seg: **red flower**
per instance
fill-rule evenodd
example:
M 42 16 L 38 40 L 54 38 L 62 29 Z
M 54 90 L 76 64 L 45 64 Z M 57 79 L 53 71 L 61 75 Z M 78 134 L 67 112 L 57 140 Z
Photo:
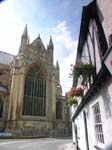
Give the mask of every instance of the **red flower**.
M 77 89 L 76 87 L 75 96 L 81 96 L 83 92 L 83 88 L 82 87 L 78 87 Z
M 68 98 L 73 97 L 75 94 L 75 90 L 77 90 L 73 87 L 69 90 L 71 91 L 66 92 L 67 99 Z
M 112 59 L 110 62 L 110 63 L 112 67 Z
M 67 99 L 68 98 L 70 97 L 70 91 L 66 92 Z
M 69 66 L 73 67 L 75 65 L 72 64 Z

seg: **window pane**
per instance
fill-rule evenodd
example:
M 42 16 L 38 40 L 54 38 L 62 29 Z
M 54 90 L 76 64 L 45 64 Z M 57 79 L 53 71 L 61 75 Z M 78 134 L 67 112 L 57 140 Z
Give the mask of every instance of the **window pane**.
M 99 103 L 96 103 L 93 107 L 94 118 L 95 128 L 95 133 L 97 142 L 104 143 L 103 129 L 102 126 L 101 115 L 100 110 Z
M 25 115 L 41 116 L 45 116 L 45 104 L 46 92 L 45 92 L 46 90 L 45 77 L 44 75 L 39 68 L 40 67 L 34 67 L 36 68 L 32 68 L 28 73 L 26 77 L 25 83 L 24 96 L 23 113 Z

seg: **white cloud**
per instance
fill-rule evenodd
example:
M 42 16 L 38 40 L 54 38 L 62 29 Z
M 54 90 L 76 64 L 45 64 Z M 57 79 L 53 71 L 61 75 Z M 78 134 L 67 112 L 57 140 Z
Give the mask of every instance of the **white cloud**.
M 16 17 L 12 7 L 13 7 L 13 3 L 11 2 L 14 2 L 10 0 L 5 2 L 0 5 L 0 50 L 8 52 L 8 53 L 17 54 L 19 47 L 20 42 L 19 42 L 21 37 L 21 33 L 23 29 L 24 23 L 21 21 Z
M 32 39 L 37 37 L 39 32 L 42 37 L 42 41 L 44 38 L 44 42 L 45 44 L 47 40 L 48 41 L 50 35 L 52 34 L 53 41 L 54 45 L 54 52 L 55 64 L 57 60 L 59 60 L 60 68 L 60 79 L 63 90 L 63 94 L 67 91 L 69 90 L 72 85 L 72 79 L 69 78 L 70 68 L 70 64 L 74 64 L 75 62 L 76 53 L 77 45 L 77 41 L 74 41 L 72 38 L 71 34 L 65 21 L 61 21 L 57 23 L 57 25 L 51 28 L 41 28 L 33 26 L 29 26 L 31 25 L 29 23 L 28 29 L 31 40 L 32 42 Z M 21 35 L 24 29 L 25 24 L 24 21 L 17 17 L 15 12 L 13 8 L 13 0 L 9 0 L 0 5 L 0 50 L 8 52 L 8 53 L 17 54 L 19 49 L 20 43 Z
M 39 30 L 41 35 L 43 36 L 44 42 L 44 43 L 49 40 L 45 40 L 48 39 L 48 35 L 52 35 L 54 46 L 54 63 L 56 64 L 57 59 L 59 61 L 60 69 L 60 79 L 62 87 L 63 93 L 64 96 L 66 91 L 67 92 L 70 88 L 72 85 L 72 80 L 73 79 L 69 78 L 69 73 L 72 73 L 70 72 L 71 67 L 70 65 L 75 63 L 77 48 L 78 41 L 73 40 L 71 34 L 65 21 L 61 21 L 63 22 L 58 22 L 58 23 L 55 27 L 49 28 L 47 30 L 42 28 Z M 36 33 L 36 28 L 35 31 L 34 33 Z
M 58 59 L 60 64 L 60 79 L 63 89 L 63 94 L 69 90 L 72 85 L 72 80 L 73 79 L 69 78 L 69 73 L 71 73 L 71 66 L 69 65 L 74 64 L 75 64 L 75 63 L 77 48 L 78 41 L 75 41 L 73 40 L 70 32 L 65 21 L 61 22 L 59 22 L 57 26 L 53 28 L 51 33 L 53 33 L 53 39 L 55 50 L 54 48 L 55 60 Z
M 73 51 L 69 53 L 69 55 L 65 58 L 64 59 L 62 63 L 60 63 L 60 79 L 63 89 L 63 94 L 68 91 L 70 90 L 70 86 L 71 88 L 73 83 L 72 78 L 69 78 L 69 73 L 71 73 L 71 64 L 75 64 L 76 53 L 77 45 L 78 42 L 76 41 L 75 40 L 74 47 Z

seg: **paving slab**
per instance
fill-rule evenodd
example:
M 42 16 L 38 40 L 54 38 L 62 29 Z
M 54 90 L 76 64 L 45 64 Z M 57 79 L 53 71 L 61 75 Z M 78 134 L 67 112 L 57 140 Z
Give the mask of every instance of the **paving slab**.
M 76 150 L 76 146 L 72 143 L 67 143 L 69 144 L 65 144 L 60 147 L 60 150 Z

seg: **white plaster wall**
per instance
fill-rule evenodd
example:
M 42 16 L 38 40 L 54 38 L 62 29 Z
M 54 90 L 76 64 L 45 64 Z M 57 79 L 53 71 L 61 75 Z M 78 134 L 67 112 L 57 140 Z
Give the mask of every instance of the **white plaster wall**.
M 103 88 L 99 89 L 99 90 L 92 99 L 85 107 L 81 112 L 76 119 L 76 123 L 78 127 L 78 136 L 80 139 L 78 141 L 79 146 L 82 150 L 86 150 L 85 136 L 84 121 L 83 114 L 83 110 L 85 110 L 87 117 L 88 136 L 89 142 L 89 146 L 90 150 L 97 150 L 93 147 L 96 145 L 98 145 L 103 148 L 103 147 L 107 147 L 105 146 L 112 144 L 112 79 L 111 79 L 109 80 L 108 80 Z M 94 124 L 93 108 L 92 108 L 95 103 L 99 102 L 101 115 L 103 131 L 104 135 L 104 138 L 105 144 L 103 144 L 97 143 L 95 135 Z
M 97 4 L 100 9 L 100 11 L 103 17 L 102 23 L 106 37 L 106 38 L 108 42 L 108 37 L 111 33 L 112 35 L 112 0 L 97 0 Z
M 92 101 L 88 105 L 90 108 L 89 117 L 88 122 L 89 122 L 91 123 L 88 123 L 89 134 L 89 139 L 91 139 L 91 137 L 90 133 L 92 132 L 93 137 L 94 136 L 90 142 L 90 146 L 92 147 L 92 145 L 96 145 L 97 143 L 96 138 L 95 140 L 94 127 L 94 121 L 93 116 L 92 107 L 95 103 L 99 102 L 101 114 L 102 124 L 103 129 L 104 137 L 105 144 L 99 144 L 103 147 L 105 147 L 107 145 L 112 144 L 112 79 L 108 80 L 105 84 L 104 82 L 104 87 L 100 89 L 98 93 L 93 97 Z M 87 110 L 87 105 L 86 108 Z
M 90 36 L 88 33 L 87 39 L 90 53 L 91 60 L 94 65 L 94 57 L 93 48 L 92 39 L 91 41 L 92 33 L 92 26 L 90 21 L 89 30 L 89 31 L 91 35 L 91 38 Z
M 94 130 L 93 126 L 94 128 L 93 123 L 93 119 L 91 115 L 91 112 L 90 107 L 91 103 L 89 104 L 81 111 L 80 116 L 79 114 L 76 120 L 77 120 L 76 123 L 77 121 L 77 126 L 78 126 L 80 131 L 78 132 L 80 132 L 78 136 L 79 137 L 81 138 L 78 140 L 79 149 L 80 147 L 81 149 L 82 150 L 87 150 L 86 147 L 85 132 L 84 125 L 83 110 L 85 110 L 87 117 L 87 122 L 88 134 L 89 146 L 90 150 L 95 150 L 94 146 L 95 144 L 95 139 Z M 82 114 L 82 118 L 81 116 Z
M 82 57 L 82 59 L 81 57 L 82 62 L 86 63 L 90 62 L 89 57 L 87 45 L 87 44 L 86 42 L 83 48 Z
M 76 139 L 75 130 L 75 122 L 72 122 L 72 135 L 73 143 L 77 144 L 76 143 Z
M 81 112 L 78 116 L 77 120 L 76 121 L 77 128 L 78 132 L 78 145 L 81 150 L 86 150 L 86 146 L 85 142 L 86 144 L 85 138 L 85 134 L 84 123 L 83 112 Z
M 101 100 L 100 102 L 102 115 L 102 119 L 104 134 L 105 145 L 109 145 L 112 144 L 112 77 L 111 79 L 106 82 L 108 83 L 106 83 L 104 88 L 101 89 Z
M 94 48 L 95 50 L 95 58 L 97 58 L 96 61 L 96 72 L 98 73 L 101 67 L 101 60 L 99 52 L 99 48 L 101 48 L 99 46 L 97 36 L 98 38 L 97 31 L 97 27 L 95 22 L 94 21 L 90 21 L 89 27 L 89 31 L 90 35 L 89 33 L 87 39 L 89 48 L 91 59 L 93 64 L 95 64 L 94 59 Z M 92 29 L 94 31 L 92 34 Z M 94 39 L 94 43 L 93 41 Z
M 90 108 L 88 104 L 85 108 L 86 113 L 87 117 L 87 124 L 88 134 L 89 148 L 92 150 L 93 148 L 93 146 L 92 146 L 94 142 L 94 129 L 92 125 L 92 117 L 90 115 Z
M 98 73 L 101 67 L 101 63 L 100 52 L 100 47 L 99 43 L 98 34 L 97 27 L 95 22 L 93 22 L 94 24 L 93 23 L 94 29 L 94 36 L 95 50 L 95 58 L 97 58 L 96 61 L 96 73 Z

